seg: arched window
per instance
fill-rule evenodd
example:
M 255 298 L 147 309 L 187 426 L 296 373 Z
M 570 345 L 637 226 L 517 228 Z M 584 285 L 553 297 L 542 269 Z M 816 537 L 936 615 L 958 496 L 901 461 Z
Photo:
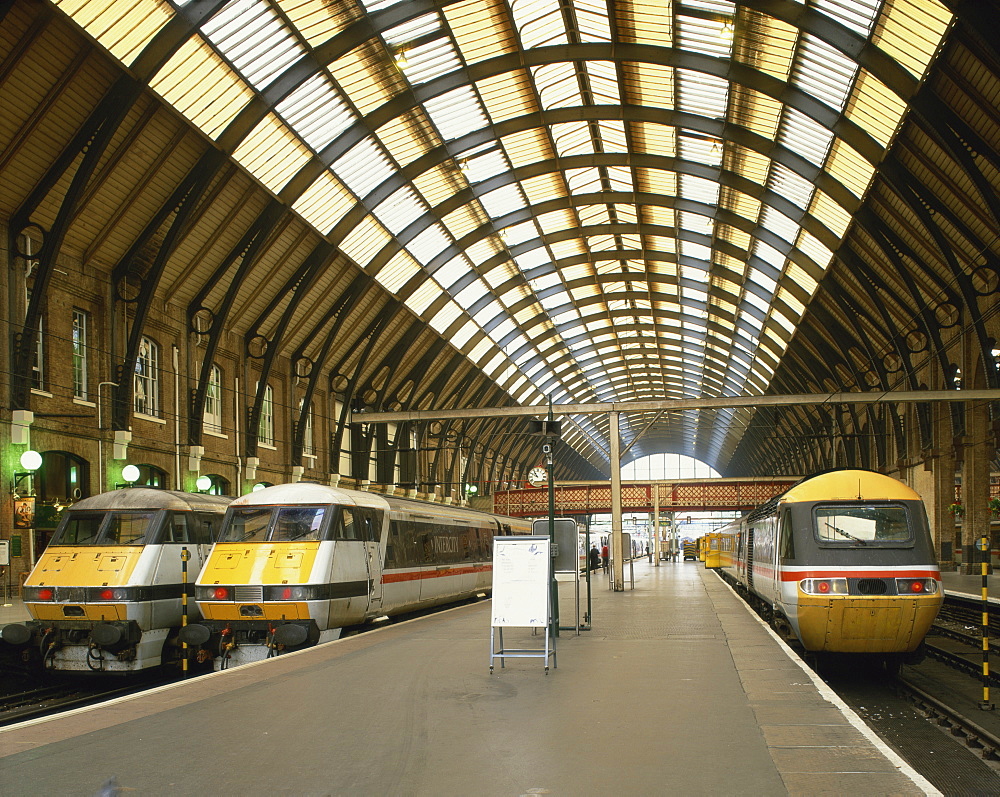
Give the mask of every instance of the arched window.
M 146 337 L 142 337 L 136 362 L 134 380 L 134 412 L 154 416 L 159 416 L 159 406 L 158 395 L 159 351 L 156 343 Z
M 231 487 L 229 480 L 218 474 L 204 474 L 211 480 L 211 485 L 206 492 L 209 494 L 222 496 L 231 495 L 230 491 Z
M 148 464 L 138 464 L 139 478 L 131 485 L 137 487 L 142 486 L 163 489 L 167 489 L 169 484 L 168 475 L 167 471 L 154 465 Z
M 204 410 L 204 430 L 218 434 L 222 432 L 222 408 L 221 387 L 222 379 L 221 370 L 217 365 L 213 364 L 210 370 L 205 399 Z
M 267 445 L 274 445 L 273 391 L 272 386 L 268 385 L 265 388 L 258 427 L 258 442 Z
M 87 460 L 73 453 L 62 451 L 41 451 L 42 465 L 35 474 L 35 489 L 39 502 L 50 502 L 69 503 L 89 495 L 89 464 Z

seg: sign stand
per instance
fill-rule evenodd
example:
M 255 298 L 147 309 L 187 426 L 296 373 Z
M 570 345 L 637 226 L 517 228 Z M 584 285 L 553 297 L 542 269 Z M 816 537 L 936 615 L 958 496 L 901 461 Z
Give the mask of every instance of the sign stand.
M 551 563 L 549 536 L 494 537 L 490 671 L 494 670 L 494 661 L 499 658 L 501 668 L 505 667 L 505 658 L 542 658 L 547 675 L 551 656 L 553 668 L 557 667 L 555 641 L 551 621 L 551 592 L 549 588 Z M 545 628 L 544 647 L 539 649 L 509 648 L 504 647 L 503 631 L 504 627 Z

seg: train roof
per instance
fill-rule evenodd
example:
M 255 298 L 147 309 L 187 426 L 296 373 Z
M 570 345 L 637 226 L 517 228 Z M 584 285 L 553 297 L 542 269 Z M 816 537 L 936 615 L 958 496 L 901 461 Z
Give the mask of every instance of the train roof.
M 189 511 L 196 510 L 212 510 L 223 511 L 233 499 L 227 496 L 218 496 L 201 493 L 191 493 L 142 487 L 133 487 L 106 492 L 77 501 L 71 506 L 70 511 L 120 509 L 144 509 Z
M 306 482 L 291 483 L 275 485 L 241 496 L 233 501 L 233 506 L 253 506 L 311 504 L 321 505 L 328 504 L 341 504 L 372 507 L 384 510 L 388 510 L 388 503 L 385 497 L 378 494 Z
M 780 497 L 781 502 L 795 501 L 878 500 L 921 500 L 920 495 L 902 482 L 890 476 L 866 470 L 846 469 L 823 473 L 803 480 L 785 491 Z

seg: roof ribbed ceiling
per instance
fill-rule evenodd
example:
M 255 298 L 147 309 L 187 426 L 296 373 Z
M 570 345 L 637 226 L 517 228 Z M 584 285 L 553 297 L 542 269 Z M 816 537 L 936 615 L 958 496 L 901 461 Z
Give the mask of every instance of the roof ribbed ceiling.
M 464 2 L 284 0 L 235 0 L 230 3 L 68 0 L 56 3 L 163 98 L 522 404 L 606 402 L 764 393 L 951 22 L 951 12 L 932 0 L 812 0 L 786 3 L 713 0 L 468 0 Z M 730 459 L 750 419 L 749 411 L 688 412 L 671 420 L 694 451 L 718 467 Z M 174 35 L 186 39 L 152 68 L 148 44 Z M 606 439 L 606 420 L 579 417 L 580 441 Z M 632 437 L 651 419 L 630 415 Z

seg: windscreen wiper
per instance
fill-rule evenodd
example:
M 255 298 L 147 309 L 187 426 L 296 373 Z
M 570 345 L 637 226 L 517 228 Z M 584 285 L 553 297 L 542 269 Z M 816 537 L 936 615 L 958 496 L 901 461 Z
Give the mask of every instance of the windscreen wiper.
M 827 521 L 825 525 L 834 531 L 862 545 L 867 545 L 867 541 L 859 538 L 839 528 Z

